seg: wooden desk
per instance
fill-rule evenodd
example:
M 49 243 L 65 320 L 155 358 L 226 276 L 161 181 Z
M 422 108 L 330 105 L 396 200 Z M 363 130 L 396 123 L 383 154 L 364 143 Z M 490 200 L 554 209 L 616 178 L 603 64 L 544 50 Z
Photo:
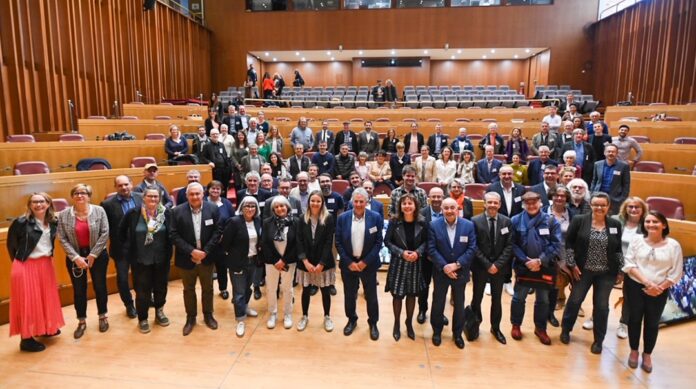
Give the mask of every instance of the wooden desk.
M 79 119 L 78 122 L 79 133 L 83 135 L 86 140 L 101 140 L 106 136 L 113 133 L 126 131 L 130 134 L 136 136 L 136 140 L 144 140 L 146 135 L 150 133 L 162 133 L 169 137 L 169 129 L 170 125 L 175 124 L 179 127 L 182 133 L 192 132 L 193 133 L 197 132 L 198 127 L 203 125 L 203 120 L 188 120 L 184 119 L 170 120 L 126 120 L 116 119 L 112 120 L 84 119 Z
M 192 115 L 198 115 L 203 118 L 208 118 L 208 106 L 169 105 L 153 104 L 123 104 L 123 116 L 135 116 L 141 119 L 153 119 L 157 116 L 169 116 L 173 119 L 185 119 Z
M 49 193 L 52 197 L 69 199 L 69 193 L 71 188 L 78 183 L 90 184 L 93 188 L 92 203 L 99 204 L 107 194 L 115 191 L 113 181 L 117 175 L 126 175 L 131 177 L 135 186 L 142 181 L 143 168 L 129 168 L 124 169 L 56 173 L 32 175 L 0 177 L 0 198 L 7 200 L 0 202 L 0 227 L 6 227 L 14 218 L 26 211 L 26 199 L 31 193 L 43 191 Z M 186 182 L 186 172 L 195 166 L 160 166 L 158 179 L 170 190 L 174 188 L 184 186 Z M 212 171 L 208 165 L 197 165 L 194 167 L 202 173 L 201 182 L 206 183 L 212 179 Z
M 631 172 L 631 196 L 638 196 L 645 200 L 649 196 L 658 196 L 676 198 L 683 202 L 686 220 L 696 221 L 696 196 L 692 195 L 696 192 L 696 176 L 690 176 L 671 174 L 662 174 L 635 172 Z
M 108 141 L 59 142 L 13 143 L 0 143 L 0 175 L 12 175 L 15 164 L 19 162 L 36 160 L 46 162 L 52 172 L 74 171 L 79 160 L 85 158 L 102 158 L 108 160 L 114 168 L 129 168 L 132 157 L 150 156 L 155 158 L 162 165 L 167 158 L 164 148 L 164 141 L 151 141 L 137 140 L 135 141 Z
M 696 121 L 667 122 L 669 121 L 654 122 L 650 121 L 633 122 L 611 121 L 609 126 L 612 136 L 618 136 L 618 129 L 621 124 L 627 124 L 630 128 L 629 136 L 640 135 L 649 137 L 651 143 L 665 143 L 670 144 L 674 143 L 674 139 L 678 137 L 696 137 Z
M 664 113 L 668 116 L 675 116 L 679 117 L 684 121 L 696 121 L 696 105 L 657 105 L 655 106 L 613 106 L 607 107 L 605 111 L 604 120 L 607 122 L 617 121 L 624 117 L 638 117 L 642 121 L 649 121 L 653 115 Z
M 693 169 L 696 164 L 696 145 L 657 144 L 651 143 L 649 144 L 640 144 L 643 151 L 643 155 L 642 160 L 647 161 L 658 161 L 664 163 L 666 173 L 675 174 L 682 178 L 685 175 L 691 175 Z

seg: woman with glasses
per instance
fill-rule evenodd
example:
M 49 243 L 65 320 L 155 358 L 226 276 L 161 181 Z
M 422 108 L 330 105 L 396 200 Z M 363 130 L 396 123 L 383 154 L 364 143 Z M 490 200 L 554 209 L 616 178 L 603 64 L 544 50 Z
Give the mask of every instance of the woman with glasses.
M 134 287 L 136 294 L 136 304 L 139 331 L 144 334 L 150 332 L 150 326 L 148 322 L 148 312 L 153 298 L 155 311 L 155 322 L 164 328 L 171 323 L 162 310 L 166 300 L 172 245 L 170 238 L 170 211 L 162 205 L 160 201 L 161 194 L 157 187 L 147 187 L 143 193 L 143 203 L 142 207 L 133 208 L 126 213 L 119 227 L 119 235 L 125 244 L 126 257 L 132 265 Z
M 7 247 L 12 261 L 10 279 L 10 336 L 20 334 L 20 351 L 38 352 L 45 350 L 45 346 L 33 337 L 58 335 L 64 323 L 60 300 L 58 293 L 53 261 L 57 224 L 51 197 L 47 193 L 39 192 L 29 197 L 24 215 L 13 221 L 7 233 Z
M 253 196 L 246 196 L 242 200 L 235 215 L 227 220 L 224 225 L 220 246 L 224 252 L 226 265 L 229 269 L 231 274 L 233 295 L 232 302 L 234 306 L 235 317 L 237 321 L 236 334 L 240 337 L 244 336 L 246 327 L 245 322 L 247 316 L 255 317 L 259 314 L 248 306 L 252 293 L 253 278 L 259 258 L 261 243 L 261 222 L 258 202 Z
M 109 327 L 107 316 L 107 309 L 108 293 L 106 283 L 106 277 L 108 262 L 108 256 L 105 249 L 109 236 L 109 227 L 106 213 L 102 207 L 90 204 L 92 192 L 92 187 L 85 184 L 77 184 L 71 189 L 70 194 L 74 205 L 62 211 L 58 217 L 58 236 L 67 256 L 66 263 L 73 287 L 74 306 L 77 314 L 78 325 L 73 335 L 75 339 L 82 338 L 86 329 L 88 271 L 91 276 L 93 289 L 96 297 L 99 319 L 99 332 L 106 332 Z
M 590 349 L 593 354 L 600 354 L 602 350 L 602 343 L 605 337 L 608 319 L 610 294 L 623 266 L 623 255 L 621 249 L 621 240 L 622 228 L 620 222 L 607 216 L 611 205 L 609 196 L 602 192 L 597 192 L 591 196 L 590 205 L 592 209 L 591 214 L 574 216 L 567 233 L 566 249 L 570 251 L 566 256 L 566 261 L 575 282 L 564 310 L 562 322 L 561 343 L 568 344 L 570 340 L 570 334 L 577 319 L 579 309 L 590 288 L 593 287 L 593 296 L 594 340 Z
M 460 182 L 465 185 L 476 182 L 476 163 L 475 156 L 473 152 L 469 150 L 464 150 L 461 154 L 461 160 L 460 164 L 459 171 Z
M 330 288 L 335 285 L 336 278 L 335 271 L 335 262 L 332 252 L 334 238 L 335 222 L 333 217 L 326 208 L 324 197 L 320 191 L 312 191 L 309 196 L 307 212 L 300 218 L 298 232 L 298 266 L 296 280 L 303 287 L 301 300 L 302 306 L 302 317 L 298 323 L 297 330 L 302 332 L 308 325 L 308 311 L 313 287 L 320 288 L 324 315 L 324 330 L 330 333 L 334 327 L 330 316 L 331 300 Z
M 668 237 L 670 231 L 667 219 L 660 213 L 656 211 L 651 211 L 646 215 L 643 225 L 643 236 L 636 237 L 630 242 L 625 259 L 623 270 L 628 276 L 625 280 L 624 286 L 629 308 L 628 326 L 629 342 L 631 350 L 628 361 L 629 367 L 636 368 L 638 363 L 641 328 L 643 333 L 643 351 L 641 368 L 648 373 L 652 372 L 653 367 L 651 355 L 657 341 L 659 322 L 667 300 L 670 288 L 678 282 L 682 276 L 683 270 L 683 260 L 681 246 L 677 241 Z

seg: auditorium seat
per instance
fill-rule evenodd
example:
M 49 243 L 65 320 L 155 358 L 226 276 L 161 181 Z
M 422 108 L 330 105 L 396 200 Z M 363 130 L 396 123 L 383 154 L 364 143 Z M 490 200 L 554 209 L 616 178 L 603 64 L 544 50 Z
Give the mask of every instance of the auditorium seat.
M 98 115 L 91 115 L 86 119 L 101 120 L 106 120 L 108 119 L 104 116 Z
M 78 141 L 83 141 L 85 140 L 83 135 L 81 134 L 74 134 L 70 133 L 72 134 L 61 134 L 59 138 L 60 143 L 61 142 Z
M 661 102 L 653 102 L 655 103 L 650 103 L 649 106 L 656 106 L 667 105 L 667 103 Z
M 166 136 L 164 134 L 160 133 L 149 133 L 145 135 L 145 140 L 153 140 L 162 141 L 166 140 Z
M 674 198 L 664 197 L 651 196 L 646 199 L 646 203 L 648 204 L 650 210 L 654 210 L 658 211 L 668 218 L 681 220 L 685 220 L 685 213 L 683 203 L 679 200 Z
M 476 141 L 481 141 L 479 140 L 483 139 L 483 135 L 477 134 L 470 134 L 467 136 L 469 140 L 473 142 Z
M 158 120 L 171 120 L 171 117 L 166 115 L 158 115 L 153 117 L 155 118 L 153 119 Z
M 332 190 L 337 193 L 342 194 L 350 187 L 350 184 L 348 180 L 338 179 L 334 179 L 336 180 L 332 180 Z
M 308 158 L 311 162 L 313 155 L 316 153 L 312 151 L 308 151 L 304 153 L 304 156 Z
M 70 205 L 68 201 L 64 198 L 53 198 L 52 201 L 53 207 L 55 212 L 60 212 L 69 207 Z
M 375 184 L 373 191 L 373 196 L 382 195 L 390 196 L 392 191 L 392 190 L 386 183 L 380 182 Z
M 126 116 L 122 116 L 121 119 L 124 120 L 138 120 L 138 118 L 137 116 L 127 115 Z
M 633 171 L 640 172 L 661 173 L 665 173 L 664 164 L 658 161 L 639 161 L 633 166 Z
M 493 158 L 502 162 L 505 164 L 507 162 L 507 158 L 506 154 L 494 154 Z
M 34 139 L 33 135 L 27 134 L 20 134 L 18 135 L 11 135 L 7 136 L 7 142 L 10 143 L 31 143 L 35 142 L 35 137 Z
M 441 119 L 437 118 L 429 118 L 425 121 L 430 122 L 438 122 L 438 123 L 442 121 Z
M 14 175 L 24 175 L 39 174 L 50 173 L 50 170 L 46 162 L 40 161 L 27 161 L 17 163 L 14 167 Z
M 488 185 L 480 183 L 465 184 L 465 195 L 473 200 L 482 200 L 486 189 Z
M 435 182 L 421 182 L 417 184 L 418 187 L 422 189 L 426 192 L 426 195 L 428 195 L 431 189 L 435 187 L 440 187 L 440 184 Z
M 665 116 L 663 119 L 663 121 L 681 121 L 683 120 L 679 117 L 675 116 Z
M 650 138 L 647 136 L 635 135 L 633 136 L 632 136 L 636 141 L 638 143 L 650 143 Z
M 620 118 L 619 121 L 634 122 L 639 122 L 640 120 L 640 118 L 636 117 L 622 117 L 624 118 Z
M 390 119 L 385 117 L 382 117 L 375 119 L 375 122 L 390 122 Z
M 131 168 L 141 168 L 145 166 L 147 164 L 154 163 L 152 164 L 156 163 L 156 161 L 154 157 L 134 157 L 131 161 Z
M 674 139 L 674 143 L 677 144 L 696 144 L 696 137 L 679 137 Z
M 465 118 L 457 118 L 456 117 L 455 122 L 471 122 L 471 119 Z

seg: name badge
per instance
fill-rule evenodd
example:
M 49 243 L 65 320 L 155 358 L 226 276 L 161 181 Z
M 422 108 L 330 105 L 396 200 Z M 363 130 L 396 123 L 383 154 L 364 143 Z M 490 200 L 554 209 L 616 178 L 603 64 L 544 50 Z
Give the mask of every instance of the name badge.
M 509 231 L 508 227 L 504 227 L 506 228 L 501 229 L 500 233 L 501 235 L 505 235 L 509 233 Z
M 219 153 L 222 154 L 223 153 L 223 149 L 221 148 L 219 148 Z
M 459 210 L 459 217 L 464 217 L 464 214 L 463 210 Z
M 259 201 L 259 207 L 264 207 L 265 205 L 265 201 L 261 201 L 260 203 Z
M 329 165 L 328 164 L 328 161 L 326 161 L 322 164 L 325 166 Z
M 539 230 L 539 234 L 542 235 L 549 235 L 550 233 L 548 228 L 543 228 Z
M 459 240 L 461 244 L 462 243 L 468 243 L 468 236 L 460 236 Z
M 403 160 L 399 160 L 399 164 L 403 164 Z
M 522 201 L 521 196 L 518 196 L 514 198 L 514 202 L 520 202 Z
M 369 229 L 369 233 L 372 234 L 376 233 L 377 231 L 377 227 L 372 227 Z
M 335 203 L 335 199 L 333 198 L 329 198 L 328 200 L 327 198 L 327 203 L 329 204 L 333 204 Z
M 609 230 L 610 234 L 617 234 L 618 232 L 617 228 L 613 227 L 610 227 Z
M 497 172 L 497 168 L 494 168 L 490 171 L 493 173 Z
M 621 172 L 619 171 L 613 171 L 613 175 L 618 176 L 622 175 L 621 174 Z
M 213 225 L 213 223 L 214 223 L 212 219 L 208 219 L 204 221 L 206 227 L 207 226 Z
M 522 175 L 522 171 L 518 171 L 517 170 L 516 175 L 521 176 Z

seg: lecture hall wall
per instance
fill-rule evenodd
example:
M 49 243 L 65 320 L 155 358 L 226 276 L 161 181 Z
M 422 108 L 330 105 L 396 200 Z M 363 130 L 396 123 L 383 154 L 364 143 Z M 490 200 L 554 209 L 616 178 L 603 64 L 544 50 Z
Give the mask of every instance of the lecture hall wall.
M 592 39 L 586 30 L 596 20 L 598 0 L 558 0 L 553 5 L 539 6 L 480 7 L 372 10 L 356 10 L 292 12 L 245 12 L 244 1 L 206 0 L 206 23 L 212 32 L 211 45 L 220 48 L 212 59 L 212 86 L 217 90 L 243 83 L 246 69 L 246 53 L 257 50 L 277 51 L 284 50 L 318 50 L 337 49 L 340 43 L 346 49 L 401 49 L 443 47 L 446 42 L 453 48 L 547 47 L 551 55 L 548 64 L 548 83 L 567 84 L 588 91 L 592 89 L 592 73 L 582 73 L 583 64 L 592 59 Z M 448 71 L 447 64 L 430 63 L 429 72 L 416 75 L 423 84 L 431 84 L 421 77 L 431 77 L 432 84 L 440 84 L 447 80 L 457 80 L 451 84 L 465 84 L 467 79 L 476 80 L 480 74 L 442 74 L 434 70 Z M 364 79 L 356 79 L 357 69 L 354 65 L 352 71 L 353 83 L 373 84 L 376 76 L 368 71 Z M 511 64 L 512 74 L 509 78 L 515 80 L 521 70 Z M 472 64 L 462 66 L 474 71 Z M 418 83 L 403 81 L 400 85 Z M 511 87 L 518 82 L 508 81 Z M 493 69 L 487 66 L 480 69 Z
M 145 102 L 158 103 L 162 97 L 188 97 L 200 94 L 210 95 L 211 68 L 210 31 L 159 2 L 155 11 L 143 12 L 143 0 L 90 0 L 68 1 L 36 0 L 2 0 L 0 4 L 0 89 L 2 105 L 0 112 L 0 137 L 4 140 L 6 135 L 26 133 L 70 130 L 66 103 L 68 99 L 74 100 L 79 118 L 94 115 L 109 116 L 113 102 L 117 100 L 123 103 L 133 101 L 137 90 L 141 91 Z

